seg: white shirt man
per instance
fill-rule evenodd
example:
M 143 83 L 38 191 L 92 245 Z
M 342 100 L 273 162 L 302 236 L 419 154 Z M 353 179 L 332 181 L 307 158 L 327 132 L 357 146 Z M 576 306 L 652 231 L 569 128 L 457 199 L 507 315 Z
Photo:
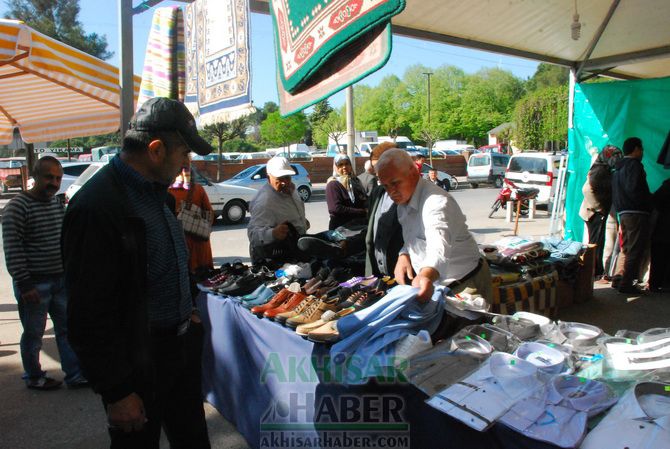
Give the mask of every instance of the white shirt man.
M 432 295 L 434 283 L 449 286 L 456 294 L 468 287 L 475 287 L 485 299 L 491 299 L 491 281 L 487 264 L 480 256 L 476 242 L 468 230 L 464 215 L 455 201 L 447 192 L 426 180 L 421 178 L 410 156 L 404 150 L 394 149 L 383 153 L 376 167 L 380 183 L 384 186 L 391 199 L 398 205 L 398 219 L 401 224 L 405 245 L 401 251 L 394 273 L 396 280 L 400 283 L 406 283 L 408 278 L 414 287 L 420 288 L 419 300 L 428 300 Z
M 250 203 L 250 220 L 248 230 L 248 235 L 252 260 L 262 258 L 264 254 L 262 248 L 275 243 L 286 241 L 290 233 L 290 227 L 294 228 L 298 235 L 295 238 L 305 234 L 309 226 L 305 216 L 304 204 L 298 195 L 294 185 L 291 181 L 291 176 L 295 174 L 288 161 L 282 157 L 276 157 L 269 160 L 266 169 L 269 183 L 262 187 Z M 278 252 L 277 256 L 284 256 Z

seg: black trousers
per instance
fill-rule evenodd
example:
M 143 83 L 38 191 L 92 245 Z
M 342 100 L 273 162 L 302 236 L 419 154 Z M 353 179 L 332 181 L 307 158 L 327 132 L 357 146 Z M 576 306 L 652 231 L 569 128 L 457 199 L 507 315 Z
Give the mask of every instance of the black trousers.
M 631 286 L 636 279 L 639 280 L 641 271 L 649 250 L 650 244 L 650 219 L 649 215 L 628 213 L 630 214 L 621 214 L 619 218 L 621 228 L 622 242 L 622 249 L 625 256 L 625 260 L 623 264 L 623 271 L 620 283 L 619 288 Z
M 143 400 L 148 421 L 141 431 L 126 433 L 118 429 L 110 429 L 111 449 L 159 449 L 161 427 L 165 432 L 172 449 L 210 449 L 210 445 L 204 413 L 201 382 L 201 360 L 204 331 L 202 324 L 191 323 L 188 331 L 183 336 L 171 336 L 151 337 L 155 370 L 157 374 L 153 390 L 137 392 Z
M 597 212 L 595 212 L 591 218 L 586 222 L 590 244 L 597 244 L 595 255 L 595 270 L 594 272 L 595 276 L 600 276 L 604 274 L 603 257 L 605 239 L 605 235 L 607 216 Z

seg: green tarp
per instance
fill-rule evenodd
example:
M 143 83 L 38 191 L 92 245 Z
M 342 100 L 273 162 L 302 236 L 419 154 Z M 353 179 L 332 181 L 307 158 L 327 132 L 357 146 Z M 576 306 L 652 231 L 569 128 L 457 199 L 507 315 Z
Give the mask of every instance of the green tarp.
M 565 238 L 581 241 L 584 233 L 584 223 L 578 214 L 583 197 L 582 188 L 592 161 L 592 155 L 596 154 L 608 143 L 621 148 L 626 138 L 635 136 L 641 138 L 645 149 L 643 160 L 649 186 L 652 192 L 656 190 L 664 180 L 670 177 L 670 170 L 663 169 L 656 161 L 662 145 L 670 129 L 670 77 L 657 79 L 579 84 L 575 85 L 573 125 L 568 134 L 570 155 L 568 167 L 568 181 L 566 195 L 566 215 Z

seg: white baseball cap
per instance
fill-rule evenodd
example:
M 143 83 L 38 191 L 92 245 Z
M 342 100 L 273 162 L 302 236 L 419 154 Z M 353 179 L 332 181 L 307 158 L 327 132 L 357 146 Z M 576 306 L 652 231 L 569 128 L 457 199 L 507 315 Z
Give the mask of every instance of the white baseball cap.
M 293 169 L 290 165 L 287 159 L 283 157 L 273 157 L 267 162 L 266 167 L 267 174 L 268 174 L 274 177 L 278 177 L 291 176 L 295 175 L 295 171 Z

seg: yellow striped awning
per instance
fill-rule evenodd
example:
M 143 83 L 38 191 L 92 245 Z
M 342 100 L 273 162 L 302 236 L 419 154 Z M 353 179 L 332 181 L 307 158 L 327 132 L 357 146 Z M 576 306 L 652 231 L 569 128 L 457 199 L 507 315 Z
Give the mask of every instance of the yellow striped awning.
M 110 133 L 118 130 L 120 126 L 119 97 L 119 69 L 105 62 L 38 32 L 19 21 L 0 19 L 0 144 L 11 143 L 14 127 L 18 128 L 24 141 L 31 143 Z M 135 75 L 134 83 L 135 101 L 137 101 L 141 78 Z

